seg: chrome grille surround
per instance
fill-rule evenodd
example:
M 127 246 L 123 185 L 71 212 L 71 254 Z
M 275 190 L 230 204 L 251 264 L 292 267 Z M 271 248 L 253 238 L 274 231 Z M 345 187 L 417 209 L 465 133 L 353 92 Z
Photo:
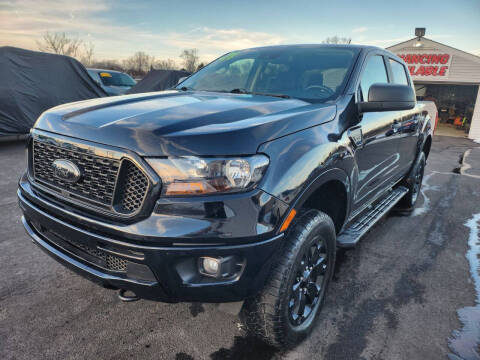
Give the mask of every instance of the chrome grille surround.
M 142 210 L 147 194 L 152 188 L 150 179 L 137 156 L 108 146 L 93 144 L 88 142 L 48 133 L 34 129 L 31 133 L 32 140 L 29 146 L 28 160 L 29 164 L 28 171 L 29 178 L 34 187 L 63 202 L 108 216 L 126 218 L 134 217 Z M 82 177 L 78 182 L 73 184 L 62 180 L 55 176 L 50 164 L 57 159 L 64 159 L 75 163 L 82 171 Z

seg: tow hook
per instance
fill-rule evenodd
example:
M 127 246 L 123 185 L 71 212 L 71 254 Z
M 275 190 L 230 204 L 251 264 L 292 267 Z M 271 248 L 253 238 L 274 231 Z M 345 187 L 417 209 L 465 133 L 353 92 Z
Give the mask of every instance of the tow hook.
M 122 289 L 120 289 L 118 293 L 118 296 L 121 301 L 126 302 L 131 302 L 138 301 L 140 298 L 134 293 L 128 290 Z M 131 295 L 126 293 L 129 292 L 133 295 Z

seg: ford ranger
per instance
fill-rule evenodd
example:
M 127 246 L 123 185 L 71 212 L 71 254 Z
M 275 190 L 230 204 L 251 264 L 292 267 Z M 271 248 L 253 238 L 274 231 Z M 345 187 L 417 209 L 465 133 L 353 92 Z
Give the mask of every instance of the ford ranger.
M 30 134 L 27 147 L 28 169 L 19 182 L 18 196 L 26 231 L 41 249 L 74 271 L 106 287 L 118 289 L 123 300 L 147 299 L 166 302 L 243 302 L 241 316 L 249 330 L 275 346 L 284 347 L 298 343 L 311 331 L 323 304 L 334 267 L 337 247 L 352 247 L 390 209 L 412 210 L 417 200 L 432 139 L 432 123 L 422 104 L 417 104 L 413 84 L 404 61 L 393 54 L 377 47 L 346 45 L 292 45 L 247 49 L 226 54 L 167 91 L 89 100 L 58 106 L 41 114 Z

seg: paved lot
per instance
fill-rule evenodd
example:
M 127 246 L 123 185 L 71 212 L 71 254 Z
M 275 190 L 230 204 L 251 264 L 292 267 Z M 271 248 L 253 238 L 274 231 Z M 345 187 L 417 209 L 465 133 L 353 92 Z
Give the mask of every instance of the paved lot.
M 216 311 L 216 306 L 207 304 L 166 304 L 143 301 L 122 304 L 114 292 L 103 289 L 75 275 L 58 264 L 33 245 L 23 231 L 15 195 L 17 180 L 24 168 L 24 153 L 21 144 L 0 144 L 0 359 L 93 359 L 149 358 L 154 359 L 361 359 L 444 359 L 454 350 L 465 358 L 475 358 L 467 340 L 474 337 L 477 330 L 472 321 L 475 312 L 476 294 L 466 255 L 474 229 L 464 225 L 476 213 L 480 213 L 480 150 L 472 150 L 466 160 L 468 165 L 459 169 L 459 157 L 467 150 L 480 145 L 462 138 L 436 137 L 428 163 L 422 196 L 414 214 L 408 217 L 393 215 L 387 217 L 369 233 L 355 249 L 340 252 L 335 277 L 327 297 L 326 305 L 312 336 L 294 350 L 283 353 L 244 335 L 237 317 Z M 456 312 L 460 309 L 468 326 L 473 326 L 473 332 L 459 332 L 452 351 L 448 346 L 452 331 L 463 329 Z

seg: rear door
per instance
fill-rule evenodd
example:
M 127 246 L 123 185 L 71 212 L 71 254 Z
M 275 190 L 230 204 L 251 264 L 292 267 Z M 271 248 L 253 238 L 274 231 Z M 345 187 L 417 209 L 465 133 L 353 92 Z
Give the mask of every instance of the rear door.
M 415 158 L 416 154 L 417 144 L 419 132 L 419 124 L 422 117 L 416 109 L 411 110 L 399 111 L 394 121 L 394 130 L 398 138 L 400 162 L 400 171 L 403 175 L 408 172 Z M 407 74 L 407 69 L 404 64 L 392 58 L 388 58 L 388 63 L 390 70 L 390 74 L 391 82 L 397 84 L 412 86 L 410 77 Z
M 394 121 L 398 115 L 398 111 L 390 112 L 371 112 L 360 114 L 360 121 L 358 125 L 349 129 L 350 138 L 353 142 L 357 142 L 356 146 L 355 155 L 358 171 L 353 211 L 358 210 L 375 199 L 377 195 L 385 191 L 398 176 L 399 172 L 398 135 L 394 128 Z M 389 73 L 385 57 L 380 53 L 370 53 L 364 63 L 357 92 L 357 101 L 367 101 L 370 86 L 376 83 L 389 83 Z M 361 130 L 361 143 L 358 143 L 358 134 Z

